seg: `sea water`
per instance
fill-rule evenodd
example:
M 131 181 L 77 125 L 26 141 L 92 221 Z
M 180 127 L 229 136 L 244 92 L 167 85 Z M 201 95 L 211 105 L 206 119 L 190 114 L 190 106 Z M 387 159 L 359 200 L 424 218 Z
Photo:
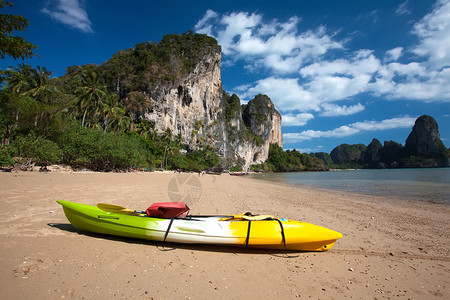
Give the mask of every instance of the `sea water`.
M 380 196 L 389 196 L 407 199 L 411 199 L 439 203 L 450 204 L 450 168 L 422 168 L 418 169 L 378 169 L 350 170 L 319 172 L 270 173 L 251 175 L 255 178 L 288 184 L 302 185 L 302 186 L 332 190 L 340 190 L 355 193 Z

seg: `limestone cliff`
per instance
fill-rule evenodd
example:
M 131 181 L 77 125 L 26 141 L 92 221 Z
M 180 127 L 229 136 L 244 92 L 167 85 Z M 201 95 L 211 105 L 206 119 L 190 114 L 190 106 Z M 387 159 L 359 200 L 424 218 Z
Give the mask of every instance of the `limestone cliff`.
M 230 147 L 234 153 L 234 158 L 238 160 L 237 164 L 242 166 L 245 171 L 253 164 L 260 164 L 266 161 L 268 157 L 270 144 L 277 144 L 282 148 L 281 119 L 281 115 L 275 108 L 269 97 L 265 95 L 257 95 L 254 99 L 250 100 L 246 105 L 241 106 L 227 123 L 227 136 L 230 143 Z
M 183 144 L 187 145 L 188 150 L 197 150 L 207 147 L 212 149 L 222 158 L 221 165 L 224 169 L 238 164 L 246 171 L 251 165 L 264 162 L 268 157 L 269 143 L 276 143 L 282 146 L 281 125 L 281 117 L 267 96 L 260 95 L 241 108 L 240 101 L 236 95 L 230 96 L 223 92 L 221 80 L 221 49 L 213 38 L 189 32 L 182 35 L 167 35 L 159 44 L 151 43 L 144 43 L 136 45 L 135 49 L 129 49 L 118 53 L 104 65 L 105 75 L 110 86 L 116 89 L 125 103 L 130 107 L 136 106 L 132 114 L 136 120 L 145 119 L 154 124 L 155 131 L 160 134 L 168 130 L 175 136 L 179 136 Z
M 405 143 L 405 149 L 408 155 L 421 156 L 427 158 L 433 158 L 436 162 L 436 166 L 448 166 L 449 164 L 447 150 L 440 138 L 439 129 L 437 123 L 434 118 L 426 115 L 423 115 L 416 120 L 413 128 Z
M 253 134 L 260 136 L 269 143 L 277 144 L 282 148 L 281 121 L 281 115 L 276 109 L 268 96 L 259 94 L 246 105 L 243 114 L 243 121 Z
M 154 122 L 156 131 L 161 133 L 169 128 L 174 136 L 181 135 L 182 142 L 188 145 L 193 150 L 208 145 L 216 149 L 222 149 L 225 138 L 225 129 L 222 118 L 222 112 L 223 108 L 222 99 L 222 90 L 220 66 L 221 58 L 221 53 L 215 49 L 210 52 L 205 54 L 192 71 L 184 76 L 176 78 L 175 82 L 168 82 L 159 84 L 153 89 L 149 89 L 148 93 L 150 100 L 153 105 L 147 107 L 143 115 L 144 118 Z

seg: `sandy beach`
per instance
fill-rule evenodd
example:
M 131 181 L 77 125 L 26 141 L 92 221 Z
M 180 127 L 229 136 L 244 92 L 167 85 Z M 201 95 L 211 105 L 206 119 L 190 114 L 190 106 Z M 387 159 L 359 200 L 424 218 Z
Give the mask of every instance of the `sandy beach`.
M 0 299 L 276 299 L 450 299 L 450 207 L 446 205 L 309 189 L 266 182 L 241 176 L 161 173 L 78 173 L 53 171 L 45 174 L 36 172 L 0 173 L 0 197 L 2 206 L 0 222 L 0 285 Z M 171 197 L 192 194 L 191 185 L 181 184 L 174 190 L 173 181 L 176 176 L 184 176 L 180 182 L 195 182 L 195 195 L 187 200 L 193 214 L 236 214 L 247 211 L 309 222 L 341 232 L 343 236 L 330 251 L 289 253 L 298 257 L 288 258 L 283 252 L 195 245 L 175 245 L 175 250 L 163 251 L 161 244 L 145 241 L 79 233 L 71 226 L 56 200 L 60 199 L 94 205 L 100 202 L 115 204 L 135 209 L 146 209 L 152 202 L 173 201 Z

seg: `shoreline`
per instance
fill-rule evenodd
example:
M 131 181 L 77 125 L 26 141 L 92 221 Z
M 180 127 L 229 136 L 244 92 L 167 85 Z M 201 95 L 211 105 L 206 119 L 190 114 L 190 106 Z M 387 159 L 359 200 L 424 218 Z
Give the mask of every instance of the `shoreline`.
M 352 172 L 345 171 L 342 176 L 326 172 L 320 174 L 303 172 L 289 173 L 273 173 L 269 175 L 251 175 L 254 179 L 269 181 L 323 191 L 336 192 L 347 192 L 353 194 L 357 194 L 366 197 L 383 197 L 403 199 L 407 201 L 415 200 L 416 201 L 438 204 L 450 205 L 450 197 L 448 191 L 450 188 L 450 168 L 437 168 L 432 170 L 426 169 L 423 174 L 420 169 L 398 169 L 392 172 L 389 170 L 374 170 L 370 169 L 362 170 L 356 170 Z
M 350 191 L 346 190 L 319 187 L 302 184 L 276 181 L 262 178 L 255 178 L 258 176 L 266 176 L 266 174 L 306 173 L 310 173 L 323 172 L 325 171 L 307 171 L 303 172 L 272 172 L 268 173 L 250 172 L 246 172 L 246 176 L 237 176 L 240 178 L 247 178 L 283 186 L 297 188 L 326 193 L 339 193 L 342 195 L 348 194 L 350 196 L 369 197 L 383 199 L 389 199 L 389 201 L 405 202 L 406 203 L 413 202 L 418 202 L 418 204 L 427 203 L 434 205 L 441 205 L 448 206 L 450 204 L 428 200 L 421 200 L 409 197 L 380 195 L 376 195 L 367 193 Z M 99 174 L 155 174 L 184 175 L 194 175 L 203 176 L 207 175 L 214 176 L 229 176 L 231 173 L 214 174 L 194 172 L 181 172 L 173 170 L 164 170 L 144 171 L 140 170 L 115 172 L 93 171 L 88 169 L 74 170 L 70 166 L 62 165 L 49 165 L 49 172 L 40 172 L 38 167 L 34 167 L 33 170 L 28 171 L 18 170 L 13 170 L 9 173 L 22 173 L 26 174 L 29 173 L 48 174 L 52 173 L 59 174 L 84 174 L 88 173 Z M 330 172 L 346 171 L 357 171 L 362 169 L 337 169 Z
M 289 299 L 339 299 L 357 297 L 384 299 L 443 299 L 450 298 L 450 232 L 450 209 L 447 205 L 377 196 L 365 196 L 344 192 L 323 191 L 299 186 L 283 185 L 243 176 L 183 174 L 157 172 L 117 173 L 85 172 L 14 173 L 0 173 L 3 209 L 0 213 L 1 259 L 3 267 L 0 273 L 4 288 L 0 290 L 1 299 L 57 299 L 104 298 L 108 297 L 158 299 L 201 299 L 210 298 L 223 299 L 283 297 Z M 78 233 L 67 220 L 61 208 L 55 201 L 60 199 L 94 205 L 100 201 L 136 209 L 144 209 L 154 202 L 169 201 L 169 184 L 174 178 L 195 179 L 200 183 L 200 194 L 189 200 L 192 214 L 236 214 L 248 211 L 303 221 L 336 230 L 345 235 L 328 251 L 319 253 L 311 252 L 299 252 L 297 258 L 287 258 L 280 252 L 196 245 L 176 245 L 174 251 L 161 251 L 158 243 Z M 180 195 L 189 194 L 189 187 L 179 185 Z

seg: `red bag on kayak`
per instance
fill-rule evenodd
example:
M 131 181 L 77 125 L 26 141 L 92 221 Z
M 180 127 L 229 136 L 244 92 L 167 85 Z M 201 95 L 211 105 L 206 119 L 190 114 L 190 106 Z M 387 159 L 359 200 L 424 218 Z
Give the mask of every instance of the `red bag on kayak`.
M 147 215 L 151 217 L 166 218 L 182 218 L 186 217 L 190 209 L 189 208 L 186 203 L 182 202 L 164 202 L 162 203 L 155 203 L 150 206 L 146 211 Z

